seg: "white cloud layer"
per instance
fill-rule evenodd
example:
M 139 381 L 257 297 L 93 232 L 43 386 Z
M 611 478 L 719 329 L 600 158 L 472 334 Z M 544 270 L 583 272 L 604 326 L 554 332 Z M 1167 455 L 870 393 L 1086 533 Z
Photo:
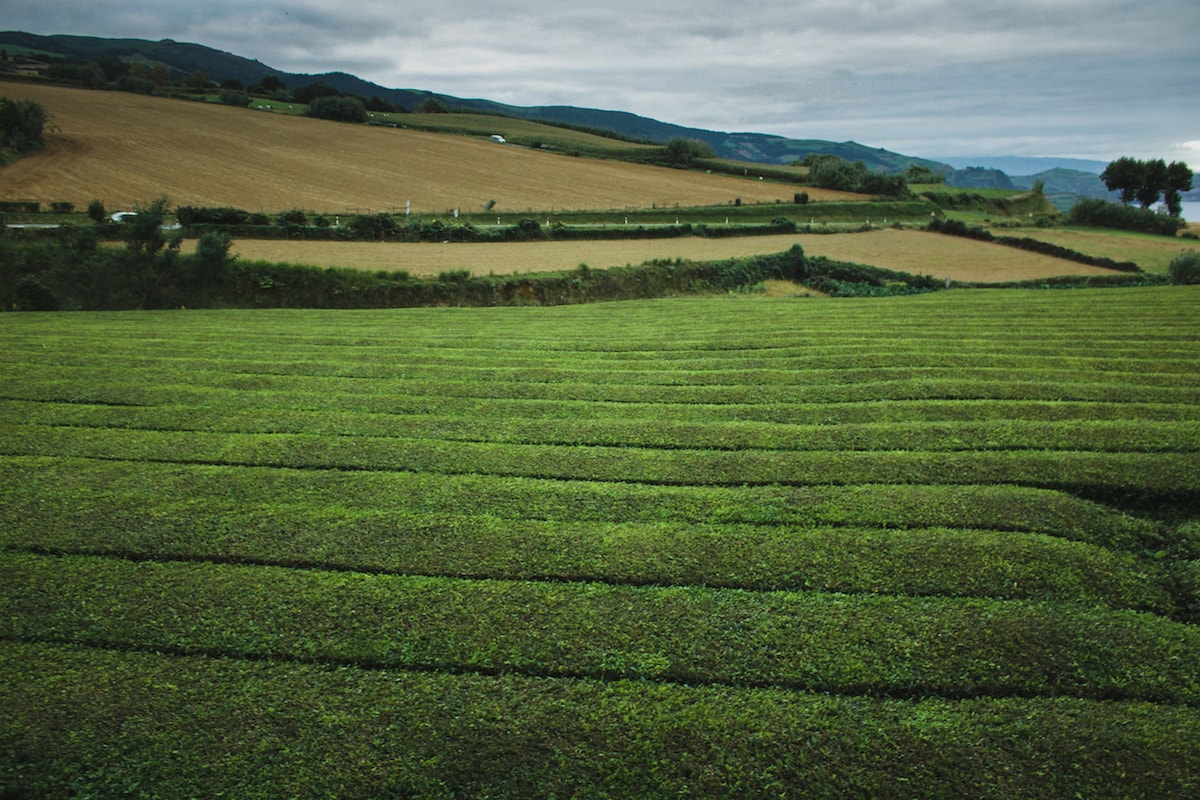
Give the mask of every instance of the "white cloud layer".
M 1189 0 L 1010 0 L 1002 4 L 939 0 L 826 0 L 733 4 L 725 0 L 664 0 L 573 6 L 540 0 L 411 2 L 368 0 L 336 5 L 326 0 L 195 0 L 188 4 L 126 0 L 116 5 L 88 0 L 6 0 L 1 26 L 11 30 L 188 41 L 204 44 L 293 72 L 347 71 L 390 88 L 413 88 L 522 105 L 563 104 L 628 111 L 679 124 L 728 131 L 755 131 L 792 137 L 857 141 L 913 155 L 1039 155 L 1109 159 L 1121 155 L 1187 160 L 1200 167 L 1200 3 Z

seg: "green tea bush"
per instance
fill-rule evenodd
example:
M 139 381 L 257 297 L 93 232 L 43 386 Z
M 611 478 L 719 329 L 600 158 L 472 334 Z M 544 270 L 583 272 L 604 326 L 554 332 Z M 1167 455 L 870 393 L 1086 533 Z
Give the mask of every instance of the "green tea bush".
M 1200 284 L 1200 252 L 1188 250 L 1173 257 L 1169 264 L 1169 275 L 1172 283 L 1178 285 L 1191 285 Z

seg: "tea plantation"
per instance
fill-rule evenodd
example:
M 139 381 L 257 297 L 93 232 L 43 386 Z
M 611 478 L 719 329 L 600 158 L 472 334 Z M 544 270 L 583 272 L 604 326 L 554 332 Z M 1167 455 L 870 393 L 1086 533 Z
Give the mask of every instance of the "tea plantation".
M 372 311 L 199 311 L 0 315 L 0 797 L 623 798 L 1200 797 L 1200 288 L 1118 290 L 964 291 L 879 299 L 809 300 L 725 296 L 562 307 Z

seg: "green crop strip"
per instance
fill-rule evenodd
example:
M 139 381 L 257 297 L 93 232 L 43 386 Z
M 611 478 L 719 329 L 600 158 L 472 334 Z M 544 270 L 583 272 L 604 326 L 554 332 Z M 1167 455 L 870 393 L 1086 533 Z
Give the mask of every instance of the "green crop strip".
M 831 692 L 954 696 L 1063 695 L 1200 704 L 1200 682 L 1175 666 L 1200 661 L 1200 630 L 1147 615 L 1018 602 L 779 593 L 692 587 L 644 587 L 340 574 L 220 565 L 135 563 L 89 557 L 11 556 L 4 561 L 0 618 L 13 621 L 0 629 L 4 637 L 25 641 L 48 640 L 159 651 L 359 664 L 384 668 L 501 671 L 594 678 L 650 678 L 675 682 L 778 686 Z
M 0 643 L 0 700 L 7 711 L 0 727 L 1 780 L 34 796 L 65 796 L 78 786 L 100 795 L 121 796 L 137 784 L 169 797 L 230 795 L 257 800 L 282 796 L 519 798 L 565 796 L 668 798 L 684 795 L 736 798 L 786 796 L 797 786 L 809 797 L 895 797 L 899 785 L 906 796 L 1022 797 L 1049 795 L 1188 797 L 1200 784 L 1193 766 L 1200 760 L 1200 711 L 1193 707 L 1066 698 L 888 699 L 725 687 L 691 687 L 640 681 L 589 681 L 399 672 L 219 658 L 191 658 L 35 644 Z

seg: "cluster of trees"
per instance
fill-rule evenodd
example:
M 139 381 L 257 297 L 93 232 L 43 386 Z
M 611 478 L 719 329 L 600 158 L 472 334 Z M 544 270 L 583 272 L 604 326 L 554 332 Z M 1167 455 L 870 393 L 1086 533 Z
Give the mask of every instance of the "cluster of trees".
M 910 195 L 905 175 L 872 172 L 862 161 L 850 162 L 836 155 L 810 153 L 795 164 L 808 167 L 810 183 L 821 188 L 890 197 L 906 197 Z
M 1167 164 L 1161 159 L 1145 161 L 1129 157 L 1121 157 L 1109 163 L 1100 176 L 1108 191 L 1119 192 L 1122 205 L 1127 205 L 1135 200 L 1144 208 L 1148 208 L 1162 197 L 1171 216 L 1178 217 L 1182 213 L 1181 194 L 1192 189 L 1193 173 L 1186 163 L 1174 162 Z
M 220 230 L 202 233 L 192 254 L 182 254 L 182 234 L 167 235 L 162 227 L 169 210 L 165 197 L 145 205 L 114 227 L 103 216 L 101 202 L 94 201 L 96 226 L 72 226 L 59 229 L 52 240 L 21 241 L 0 237 L 0 294 L 5 308 L 31 310 L 141 308 L 163 308 L 188 305 L 227 285 L 236 257 L 230 254 L 231 238 Z M 107 235 L 115 227 L 126 248 L 99 247 L 99 240 Z
M 305 114 L 311 117 L 351 123 L 365 123 L 368 119 L 368 111 L 363 101 L 356 97 L 348 96 L 322 96 L 314 99 L 306 106 Z
M 1137 231 L 1172 237 L 1185 227 L 1185 223 L 1179 215 L 1159 214 L 1148 208 L 1140 208 L 1112 203 L 1099 198 L 1085 198 L 1076 203 L 1069 211 L 1067 217 L 1069 224 Z
M 674 138 L 667 142 L 664 152 L 664 158 L 667 163 L 679 166 L 689 166 L 701 159 L 709 159 L 717 157 L 714 150 L 707 144 L 699 140 L 682 138 Z
M 0 146 L 21 153 L 37 149 L 43 146 L 43 131 L 48 118 L 47 110 L 37 102 L 30 100 L 14 100 L 3 96 L 0 100 Z

